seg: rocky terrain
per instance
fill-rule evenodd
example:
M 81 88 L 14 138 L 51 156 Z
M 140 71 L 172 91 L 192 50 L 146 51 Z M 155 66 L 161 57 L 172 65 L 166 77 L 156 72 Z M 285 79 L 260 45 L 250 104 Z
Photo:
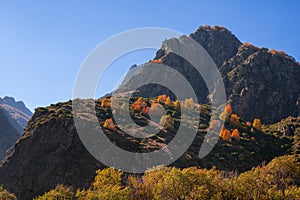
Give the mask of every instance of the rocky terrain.
M 223 27 L 216 27 L 205 26 L 200 28 L 189 36 L 205 48 L 220 70 L 223 80 L 228 100 L 232 105 L 234 111 L 244 118 L 248 120 L 258 117 L 265 123 L 274 123 L 291 115 L 298 116 L 300 111 L 300 65 L 293 58 L 282 51 L 270 50 L 266 48 L 259 48 L 247 43 L 242 44 L 230 31 Z M 205 83 L 202 78 L 186 60 L 177 55 L 160 49 L 153 60 L 160 61 L 164 64 L 169 66 L 181 73 L 190 83 L 198 97 L 199 103 L 209 103 L 208 90 Z M 173 94 L 165 88 L 158 85 L 147 85 L 147 87 L 142 87 L 139 91 L 141 96 L 155 97 L 161 94 L 167 94 L 174 98 Z M 148 71 L 144 69 L 151 66 L 151 62 L 146 64 L 136 72 L 136 76 L 141 76 Z M 168 41 L 165 41 L 163 45 L 168 45 Z M 164 78 L 167 79 L 167 74 Z M 215 95 L 214 93 L 209 95 Z
M 3 97 L 5 98 L 0 98 L 0 113 L 1 117 L 0 122 L 0 138 L 1 136 L 0 144 L 1 142 L 0 149 L 0 160 L 1 160 L 6 156 L 7 152 L 12 147 L 23 132 L 23 130 L 25 127 L 32 114 L 30 110 L 26 107 L 22 101 L 20 101 L 16 102 L 13 97 Z
M 10 121 L 7 117 L 7 115 L 6 111 L 0 108 L 0 158 L 1 160 L 5 157 L 7 152 L 14 144 L 17 140 L 19 136 L 19 135 L 18 131 L 14 128 Z
M 214 127 L 209 123 L 211 110 L 217 108 L 210 108 L 208 97 L 208 91 L 203 81 L 188 62 L 176 55 L 159 50 L 154 60 L 159 60 L 179 71 L 189 80 L 202 104 L 190 106 L 191 117 L 198 114 L 200 109 L 201 117 L 197 134 L 193 143 L 185 153 L 171 165 L 181 168 L 193 166 L 208 168 L 214 166 L 222 170 L 242 172 L 269 161 L 278 156 L 289 154 L 299 154 L 299 100 L 300 86 L 299 82 L 300 66 L 294 59 L 282 52 L 255 47 L 246 43 L 242 44 L 232 33 L 223 27 L 217 27 L 203 26 L 190 36 L 202 45 L 209 53 L 222 74 L 229 102 L 233 111 L 227 115 L 214 120 L 224 121 L 226 129 L 232 134 L 236 129 L 239 135 L 232 135 L 225 139 L 222 135 L 217 144 L 207 157 L 200 159 L 197 154 L 208 129 Z M 8 190 L 13 193 L 20 199 L 30 199 L 54 188 L 60 183 L 75 188 L 84 188 L 89 187 L 95 175 L 95 171 L 106 167 L 92 156 L 81 143 L 74 124 L 72 113 L 72 101 L 62 103 L 57 103 L 44 108 L 37 108 L 33 116 L 27 125 L 24 133 L 15 145 L 10 155 L 2 163 L 0 167 L 0 183 Z M 97 117 L 105 133 L 110 140 L 123 149 L 138 152 L 145 152 L 154 151 L 166 145 L 173 138 L 176 131 L 176 123 L 180 123 L 180 115 L 174 101 L 167 103 L 165 99 L 162 104 L 174 121 L 173 126 L 165 129 L 152 137 L 144 139 L 135 138 L 117 128 L 113 122 L 113 110 L 101 100 L 96 100 Z M 157 101 L 158 95 L 165 94 L 175 100 L 171 92 L 157 85 L 152 85 L 140 89 L 140 94 L 147 100 L 146 107 L 150 106 L 152 101 Z M 147 112 L 136 108 L 132 104 L 130 111 L 137 124 L 148 123 Z M 261 127 L 252 123 L 255 118 L 260 118 L 265 125 Z M 137 74 L 146 72 L 147 63 L 134 72 Z M 87 125 L 91 119 L 90 114 L 82 114 L 84 121 Z M 138 102 L 138 98 L 133 98 L 131 103 Z M 184 126 L 194 126 L 188 123 Z M 105 100 L 110 101 L 108 96 Z
M 16 100 L 12 97 L 9 97 L 7 96 L 3 98 L 0 98 L 0 108 L 1 108 L 6 111 L 8 115 L 7 116 L 14 127 L 19 133 L 20 135 L 23 134 L 23 129 L 26 127 L 27 123 L 31 117 L 32 116 L 32 112 L 28 109 L 22 101 L 14 101 Z

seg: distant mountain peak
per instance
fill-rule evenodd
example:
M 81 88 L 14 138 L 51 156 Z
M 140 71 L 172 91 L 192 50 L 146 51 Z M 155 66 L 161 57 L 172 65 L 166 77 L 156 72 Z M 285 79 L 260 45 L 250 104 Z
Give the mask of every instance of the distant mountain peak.
M 16 101 L 13 97 L 5 96 L 4 98 L 0 98 L 0 108 L 1 108 L 6 111 L 8 119 L 12 122 L 11 123 L 14 127 L 19 133 L 21 135 L 23 132 L 23 130 L 27 124 L 28 120 L 31 118 L 32 114 L 32 112 L 25 106 L 24 102 L 20 101 Z

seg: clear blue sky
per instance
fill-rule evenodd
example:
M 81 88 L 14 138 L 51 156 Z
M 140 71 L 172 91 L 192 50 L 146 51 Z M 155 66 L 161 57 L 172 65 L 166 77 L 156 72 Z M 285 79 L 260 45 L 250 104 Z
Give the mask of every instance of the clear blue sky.
M 45 1 L 25 1 L 4 0 L 0 2 L 0 64 L 1 70 L 0 87 L 0 96 L 10 95 L 19 100 L 23 100 L 30 109 L 40 106 L 45 106 L 60 101 L 65 101 L 72 98 L 73 84 L 79 67 L 90 51 L 98 44 L 110 36 L 129 29 L 144 27 L 161 27 L 173 29 L 188 34 L 195 31 L 198 26 L 207 24 L 214 25 L 223 25 L 233 32 L 242 42 L 246 41 L 254 45 L 283 50 L 300 61 L 300 29 L 299 25 L 300 13 L 300 1 L 249 1 L 226 1 L 230 3 L 219 1 L 158 1 L 65 1 L 51 0 Z M 154 56 L 154 51 L 144 51 L 131 54 L 122 58 L 115 63 L 112 73 L 119 76 L 124 73 L 134 63 L 141 64 Z M 118 79 L 108 77 L 106 83 L 100 83 L 98 95 L 110 91 Z

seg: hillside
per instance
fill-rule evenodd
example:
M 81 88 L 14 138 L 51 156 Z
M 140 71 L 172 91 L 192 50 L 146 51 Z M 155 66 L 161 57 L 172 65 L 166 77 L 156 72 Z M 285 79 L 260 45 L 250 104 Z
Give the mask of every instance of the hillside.
M 136 94 L 131 97 L 129 108 L 119 105 L 115 111 L 111 107 L 111 100 L 109 96 L 95 100 L 96 117 L 92 112 L 84 112 L 78 113 L 82 123 L 82 130 L 88 130 L 89 125 L 95 116 L 107 137 L 116 145 L 125 150 L 133 152 L 151 152 L 160 149 L 170 143 L 175 136 L 180 125 L 188 129 L 196 128 L 197 132 L 192 144 L 182 156 L 170 165 L 182 169 L 195 166 L 209 169 L 215 166 L 218 170 L 231 171 L 241 173 L 283 155 L 299 155 L 299 120 L 300 66 L 294 59 L 282 52 L 255 47 L 246 43 L 242 44 L 232 33 L 223 27 L 217 27 L 203 26 L 190 36 L 203 46 L 212 57 L 220 71 L 224 82 L 228 100 L 225 110 L 211 106 L 208 97 L 215 94 L 209 94 L 203 80 L 190 64 L 182 58 L 164 50 L 163 47 L 168 46 L 168 42 L 182 42 L 179 38 L 165 41 L 153 60 L 140 66 L 133 66 L 123 86 L 125 88 L 132 83 L 128 79 L 133 79 L 146 72 L 151 62 L 159 62 L 169 65 L 181 73 L 188 79 L 200 100 L 200 104 L 195 104 L 192 98 L 178 101 L 170 91 L 157 85 L 149 85 L 141 88 Z M 43 194 L 61 184 L 77 188 L 88 188 L 93 181 L 97 169 L 103 169 L 107 167 L 95 159 L 88 151 L 82 143 L 78 135 L 74 122 L 72 107 L 72 101 L 68 101 L 51 105 L 44 108 L 37 108 L 26 126 L 24 133 L 15 145 L 10 155 L 0 166 L 0 182 L 8 191 L 12 192 L 20 199 L 29 199 Z M 126 122 L 124 127 L 119 127 L 113 114 L 121 109 L 130 110 L 130 116 L 137 125 L 142 126 L 149 125 L 162 128 L 156 135 L 141 139 L 131 135 L 141 132 L 141 128 L 133 129 Z M 210 139 L 218 141 L 211 152 L 203 160 L 198 157 L 200 147 L 208 130 L 213 130 L 217 135 Z M 93 110 L 93 100 L 82 100 L 76 99 L 83 108 L 88 106 L 88 110 Z M 158 121 L 151 121 L 149 111 L 160 117 Z M 166 115 L 160 116 L 160 112 L 157 108 L 158 104 L 166 110 Z M 211 111 L 218 111 L 218 116 L 211 119 Z M 200 120 L 196 125 L 192 121 L 200 115 Z M 225 125 L 218 133 L 218 127 L 223 121 Z M 187 113 L 181 113 L 181 108 L 187 109 Z M 121 131 L 125 127 L 129 132 Z M 182 121 L 185 116 L 188 120 Z M 167 77 L 168 73 L 161 75 Z M 118 155 L 106 155 L 113 157 Z
M 105 166 L 96 160 L 90 155 L 82 144 L 76 132 L 71 112 L 71 102 L 60 103 L 44 108 L 38 108 L 29 123 L 22 138 L 17 142 L 11 155 L 0 167 L 0 183 L 5 185 L 8 190 L 14 193 L 21 199 L 27 198 L 31 198 L 53 188 L 58 184 L 70 185 L 76 188 L 85 188 L 90 184 L 94 176 L 96 169 L 103 169 Z M 263 161 L 267 162 L 278 156 L 291 153 L 296 139 L 295 135 L 299 138 L 299 119 L 293 118 L 297 125 L 297 130 L 291 135 L 282 136 L 277 134 L 277 130 L 265 127 L 264 132 L 254 128 L 248 127 L 243 119 L 239 118 L 239 124 L 235 124 L 230 121 L 232 114 L 226 118 L 226 128 L 232 132 L 234 129 L 238 129 L 240 133 L 240 139 L 220 140 L 209 155 L 203 159 L 198 158 L 198 151 L 208 127 L 208 122 L 210 110 L 209 106 L 203 105 L 201 120 L 196 138 L 188 151 L 175 162 L 171 165 L 181 168 L 196 166 L 207 168 L 214 166 L 218 169 L 242 172 L 250 169 L 254 166 L 260 165 Z M 100 123 L 104 128 L 106 134 L 115 144 L 124 149 L 139 152 L 146 152 L 155 150 L 160 148 L 170 141 L 174 136 L 174 130 L 166 128 L 155 136 L 144 139 L 137 139 L 119 130 L 113 125 L 108 126 L 104 125 L 111 117 L 111 111 L 109 107 L 101 106 L 101 100 L 96 101 L 98 117 Z M 137 123 L 142 123 L 145 119 L 140 112 L 131 111 Z M 176 111 L 173 106 L 167 106 L 168 112 L 173 113 L 177 116 Z M 197 114 L 197 106 L 190 111 Z M 89 122 L 89 118 L 87 114 L 85 118 L 87 125 Z M 174 121 L 178 120 L 175 116 Z

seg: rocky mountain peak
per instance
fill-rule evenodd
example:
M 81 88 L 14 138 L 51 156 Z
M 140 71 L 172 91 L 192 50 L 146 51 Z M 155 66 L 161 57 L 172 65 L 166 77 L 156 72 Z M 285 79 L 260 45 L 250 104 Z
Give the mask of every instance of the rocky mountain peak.
M 200 26 L 194 33 L 190 34 L 190 37 L 196 41 L 205 48 L 215 62 L 218 67 L 220 67 L 223 63 L 225 61 L 229 59 L 236 54 L 239 48 L 239 47 L 242 43 L 238 40 L 236 36 L 232 34 L 229 30 L 221 26 L 214 26 L 212 27 L 207 25 L 205 26 Z
M 12 97 L 5 96 L 4 98 L 0 98 L 0 108 L 1 108 L 6 111 L 7 116 L 11 123 L 14 127 L 19 133 L 20 135 L 23 133 L 23 129 L 24 129 L 28 121 L 32 115 L 32 113 L 25 105 L 22 101 L 17 101 Z

